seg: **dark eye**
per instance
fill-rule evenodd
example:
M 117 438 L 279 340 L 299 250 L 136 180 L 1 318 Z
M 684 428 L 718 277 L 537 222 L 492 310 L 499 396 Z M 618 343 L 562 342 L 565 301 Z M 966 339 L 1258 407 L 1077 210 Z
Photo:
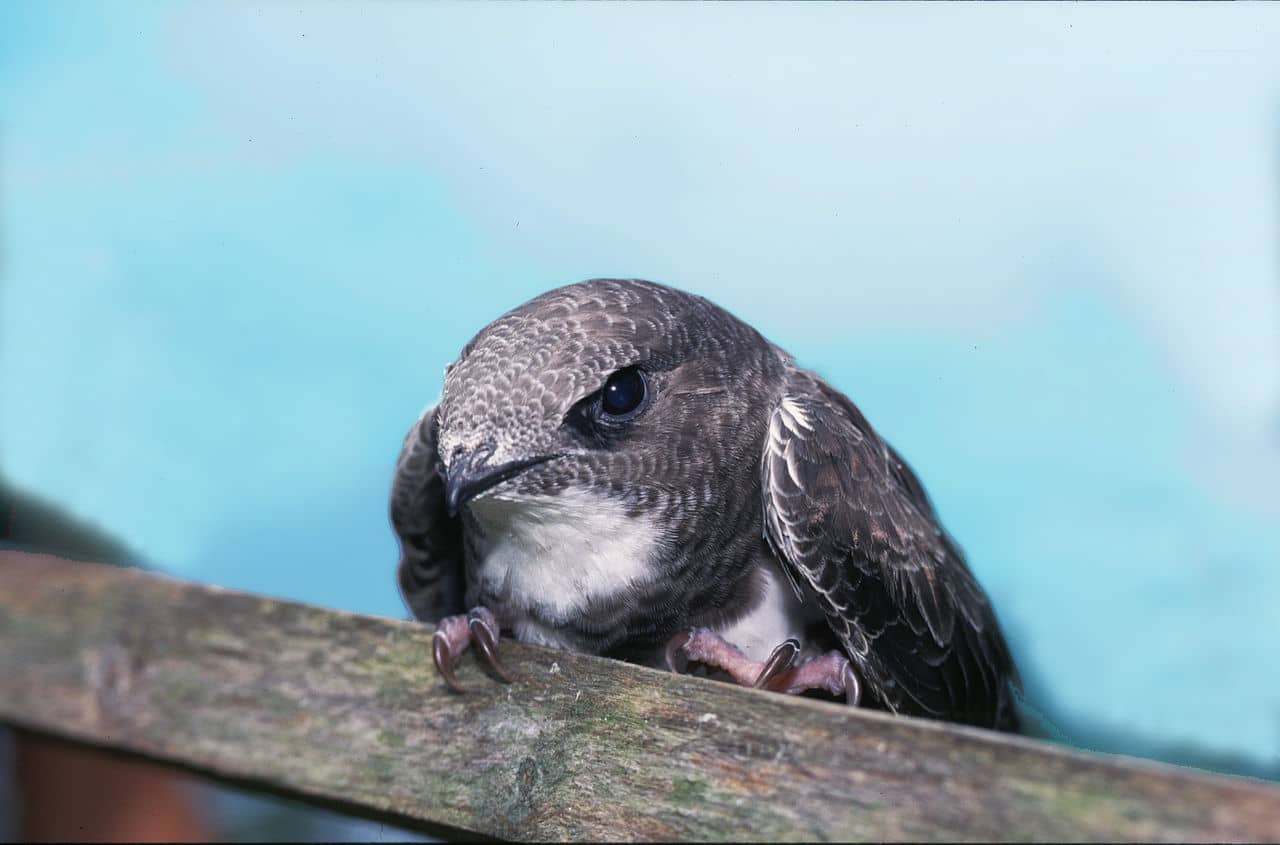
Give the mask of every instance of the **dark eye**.
M 601 393 L 601 412 L 608 417 L 625 417 L 638 409 L 645 400 L 647 388 L 645 378 L 642 372 L 635 368 L 627 368 L 614 373 L 607 381 Z

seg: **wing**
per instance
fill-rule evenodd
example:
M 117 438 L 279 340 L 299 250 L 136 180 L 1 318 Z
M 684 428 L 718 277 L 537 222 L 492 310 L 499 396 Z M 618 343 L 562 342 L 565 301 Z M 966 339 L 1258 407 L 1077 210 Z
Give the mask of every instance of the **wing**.
M 794 579 L 811 587 L 831 627 L 878 700 L 891 711 L 1015 730 L 1012 695 L 1018 677 L 993 611 L 959 551 L 940 526 L 920 482 L 901 458 L 875 433 L 850 400 L 811 374 L 796 370 L 772 414 L 761 467 L 766 539 Z
M 398 576 L 400 591 L 413 616 L 421 621 L 436 621 L 443 616 L 463 612 L 464 560 L 461 523 L 447 514 L 443 466 L 437 451 L 437 408 L 428 409 L 409 431 L 404 441 L 397 464 L 391 491 L 390 518 L 401 548 Z

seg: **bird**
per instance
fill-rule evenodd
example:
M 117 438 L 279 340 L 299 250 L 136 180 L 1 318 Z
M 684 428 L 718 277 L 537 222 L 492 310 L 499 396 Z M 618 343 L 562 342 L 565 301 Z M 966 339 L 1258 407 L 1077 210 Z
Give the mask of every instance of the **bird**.
M 453 668 L 472 644 L 503 681 L 512 677 L 497 655 L 501 636 L 678 671 L 697 666 L 719 678 L 775 692 L 823 697 L 888 712 L 1016 732 L 1021 682 L 994 609 L 911 467 L 877 432 L 849 398 L 749 325 L 706 298 L 655 281 L 601 278 L 555 288 L 503 314 L 477 333 L 446 368 L 441 395 L 407 431 L 391 481 L 389 517 L 400 546 L 397 583 L 413 618 L 438 624 L 432 644 L 434 663 L 447 686 L 463 692 Z

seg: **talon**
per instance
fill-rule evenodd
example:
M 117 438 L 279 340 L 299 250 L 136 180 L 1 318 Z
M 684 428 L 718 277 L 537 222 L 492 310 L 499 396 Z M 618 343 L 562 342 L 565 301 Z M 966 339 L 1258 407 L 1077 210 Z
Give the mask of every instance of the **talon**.
M 793 666 L 801 651 L 801 643 L 793 636 L 775 647 L 764 662 L 753 661 L 738 648 L 710 629 L 697 628 L 677 633 L 666 643 L 665 656 L 668 670 L 683 674 L 692 661 L 727 673 L 738 684 L 785 694 L 800 694 L 810 690 L 822 690 L 834 696 L 843 695 L 850 706 L 859 706 L 861 698 L 861 683 L 855 670 L 843 653 L 835 651 L 813 658 L 798 666 Z
M 851 664 L 846 664 L 842 673 L 842 678 L 844 685 L 847 704 L 854 707 L 860 706 L 861 688 L 860 681 Z
M 800 644 L 795 638 L 789 638 L 774 648 L 764 664 L 752 685 L 754 688 L 761 689 L 767 688 L 768 684 L 780 675 L 788 670 L 800 651 Z
M 512 677 L 497 657 L 496 648 L 496 639 L 488 621 L 475 610 L 469 616 L 468 622 L 472 637 L 476 643 L 477 648 L 484 656 L 495 673 L 506 683 L 513 683 Z
M 449 647 L 447 639 L 443 631 L 437 630 L 433 637 L 433 658 L 437 670 L 444 679 L 449 687 L 459 693 L 466 693 L 465 688 L 459 683 L 454 672 L 454 659 Z
M 690 641 L 692 634 L 688 631 L 681 631 L 673 636 L 668 642 L 665 648 L 665 657 L 668 670 L 674 673 L 683 674 L 687 671 L 688 665 L 687 655 L 683 651 L 684 647 Z

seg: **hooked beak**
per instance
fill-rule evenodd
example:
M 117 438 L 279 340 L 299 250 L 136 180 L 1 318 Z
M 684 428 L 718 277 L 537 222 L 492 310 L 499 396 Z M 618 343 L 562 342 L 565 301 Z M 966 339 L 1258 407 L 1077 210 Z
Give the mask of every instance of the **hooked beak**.
M 493 447 L 485 445 L 470 453 L 459 452 L 454 455 L 447 472 L 446 489 L 446 504 L 449 515 L 454 518 L 462 506 L 483 492 L 518 475 L 531 467 L 561 456 L 549 455 L 518 460 L 492 467 L 487 464 L 493 452 Z

